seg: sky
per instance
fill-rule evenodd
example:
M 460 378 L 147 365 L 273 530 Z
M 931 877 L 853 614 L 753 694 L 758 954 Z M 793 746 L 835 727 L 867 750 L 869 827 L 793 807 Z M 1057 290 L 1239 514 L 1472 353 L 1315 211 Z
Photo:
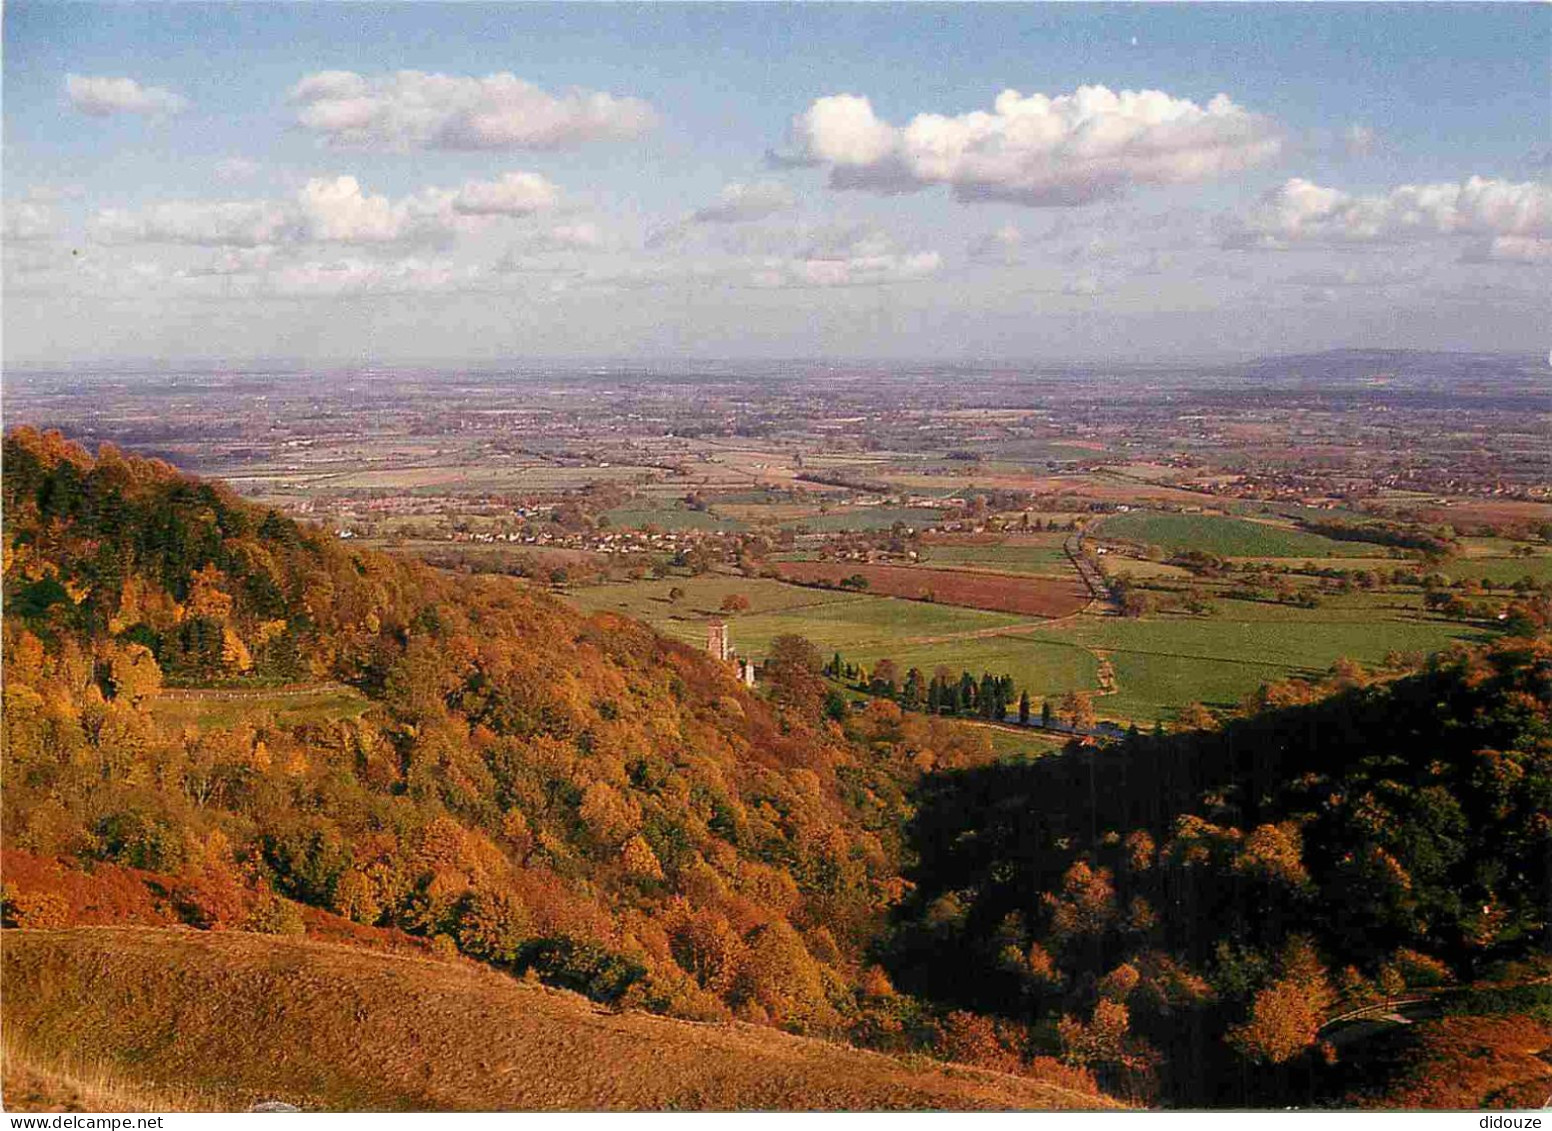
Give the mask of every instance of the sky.
M 1162 361 L 1371 346 L 1546 351 L 1552 274 L 1552 6 L 1510 4 L 925 4 L 33 3 L 8 0 L 3 9 L 4 364 L 15 367 L 197 358 L 379 364 L 595 357 L 988 359 Z

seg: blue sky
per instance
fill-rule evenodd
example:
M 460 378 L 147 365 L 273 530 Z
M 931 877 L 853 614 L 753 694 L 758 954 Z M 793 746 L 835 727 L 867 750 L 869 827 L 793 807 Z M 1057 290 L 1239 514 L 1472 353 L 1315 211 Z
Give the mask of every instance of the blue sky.
M 1208 357 L 1367 344 L 1545 349 L 1552 226 L 1548 72 L 1552 11 L 1537 5 L 993 5 L 11 4 L 4 8 L 5 359 L 12 364 L 151 357 L 449 360 L 526 356 Z

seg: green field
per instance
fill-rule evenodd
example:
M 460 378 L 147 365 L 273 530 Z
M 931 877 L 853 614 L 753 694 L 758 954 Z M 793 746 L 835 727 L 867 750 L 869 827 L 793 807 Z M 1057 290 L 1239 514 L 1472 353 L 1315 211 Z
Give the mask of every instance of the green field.
M 1374 520 L 1375 516 L 1364 512 L 1341 507 L 1325 508 L 1306 506 L 1293 503 L 1227 499 L 1214 500 L 1213 505 L 1233 514 L 1255 517 L 1280 516 L 1291 519 L 1304 519 L 1316 521 L 1344 521 L 1360 523 Z
M 852 507 L 834 509 L 828 514 L 815 515 L 782 523 L 793 528 L 804 527 L 813 532 L 820 533 L 889 529 L 898 521 L 917 528 L 934 526 L 943 520 L 945 511 L 927 507 Z
M 1500 584 L 1509 584 L 1528 577 L 1537 585 L 1552 581 L 1552 552 L 1538 546 L 1532 556 L 1526 558 L 1510 557 L 1509 550 L 1519 544 L 1503 539 L 1473 539 L 1463 540 L 1463 554 L 1435 563 L 1427 563 L 1402 556 L 1387 556 L 1383 547 L 1360 543 L 1349 544 L 1350 550 L 1340 556 L 1292 556 L 1281 558 L 1261 558 L 1270 566 L 1296 570 L 1309 564 L 1323 569 L 1360 570 L 1390 570 L 1402 569 L 1441 574 L 1452 581 L 1472 579 Z
M 1366 543 L 1337 541 L 1289 527 L 1215 515 L 1134 512 L 1105 518 L 1092 532 L 1097 540 L 1111 538 L 1160 547 L 1169 552 L 1199 551 L 1222 557 L 1306 558 L 1340 558 L 1372 556 L 1376 548 Z
M 800 498 L 796 492 L 776 489 L 760 490 L 730 491 L 719 493 L 711 502 L 713 506 L 724 504 L 751 505 L 766 505 L 787 504 L 798 502 Z
M 1117 686 L 1114 694 L 1095 699 L 1095 706 L 1100 715 L 1134 721 L 1145 727 L 1157 719 L 1171 720 L 1182 706 L 1194 701 L 1230 710 L 1261 685 L 1287 678 L 1289 670 L 1273 665 L 1260 665 L 1204 659 L 1162 658 L 1144 653 L 1117 652 L 1110 655 Z
M 698 530 L 719 531 L 738 531 L 746 528 L 743 523 L 704 511 L 695 511 L 680 507 L 652 508 L 651 507 L 618 507 L 604 513 L 610 526 L 616 529 L 643 529 L 650 526 L 666 531 Z
M 1045 544 L 1025 545 L 994 544 L 990 545 L 924 545 L 919 560 L 928 566 L 981 567 L 999 572 L 1038 575 L 1062 575 L 1071 573 L 1073 568 L 1062 548 L 1065 535 L 1052 535 Z
M 1188 569 L 1161 562 L 1115 555 L 1109 555 L 1102 559 L 1104 572 L 1107 576 L 1117 578 L 1125 576 L 1136 580 L 1171 579 L 1189 579 L 1193 576 Z
M 1012 676 L 1019 691 L 1027 690 L 1037 705 L 1042 698 L 1057 697 L 1072 690 L 1096 690 L 1098 686 L 1098 661 L 1092 652 L 1052 633 L 1017 633 L 938 642 L 924 645 L 892 647 L 886 643 L 864 648 L 842 648 L 845 659 L 870 665 L 882 658 L 891 658 L 903 671 L 916 666 L 930 677 L 940 665 L 957 673 L 967 669 L 978 678 L 983 672 Z
M 191 727 L 198 729 L 226 728 L 268 713 L 281 726 L 327 722 L 362 715 L 370 705 L 370 700 L 353 689 L 336 685 L 298 693 L 279 691 L 271 695 L 258 695 L 242 692 L 233 697 L 224 689 L 213 689 L 191 698 L 154 698 L 150 704 L 151 715 L 159 722 L 172 728 Z
M 566 591 L 566 598 L 585 609 L 614 611 L 643 620 L 669 635 L 697 646 L 704 642 L 706 623 L 731 593 L 749 598 L 751 611 L 729 617 L 735 649 L 760 659 L 775 636 L 791 632 L 811 639 L 827 656 L 838 649 L 847 660 L 868 666 L 887 656 L 903 669 L 917 667 L 930 675 L 939 667 L 1008 676 L 1037 703 L 1072 690 L 1100 691 L 1100 655 L 1109 658 L 1117 685 L 1113 694 L 1096 694 L 1095 705 L 1101 716 L 1148 725 L 1194 700 L 1229 709 L 1266 682 L 1322 673 L 1342 656 L 1375 665 L 1389 652 L 1433 652 L 1456 640 L 1481 640 L 1483 630 L 1426 615 L 1417 592 L 1384 590 L 1326 596 L 1315 609 L 1226 598 L 1205 586 L 1218 614 L 1201 618 L 1165 614 L 1138 619 L 1086 615 L 1059 623 L 1045 623 L 1005 614 L 790 585 L 774 580 L 709 574 L 698 577 L 604 584 Z M 666 593 L 675 585 L 686 590 L 679 602 L 669 603 Z
M 1402 557 L 1387 557 L 1379 555 L 1382 548 L 1372 546 L 1366 556 L 1322 557 L 1256 558 L 1258 564 L 1263 563 L 1272 568 L 1295 570 L 1310 566 L 1320 569 L 1330 569 L 1350 571 L 1375 570 L 1392 571 L 1398 569 L 1411 571 L 1420 568 L 1424 563 Z
M 1420 617 L 1400 595 L 1356 594 L 1344 604 L 1334 600 L 1314 610 L 1220 599 L 1220 614 L 1211 618 L 1151 618 L 1081 617 L 1050 629 L 908 646 L 883 645 L 843 650 L 846 657 L 868 665 L 885 655 L 903 667 L 916 666 L 929 673 L 938 666 L 1009 675 L 1037 701 L 1073 690 L 1098 690 L 1098 652 L 1110 657 L 1116 681 L 1116 692 L 1095 698 L 1100 715 L 1149 723 L 1194 700 L 1230 708 L 1264 683 L 1323 672 L 1342 656 L 1375 665 L 1389 652 L 1434 652 L 1456 639 L 1478 639 L 1478 629 Z
M 697 578 L 669 579 L 582 587 L 566 591 L 562 596 L 584 610 L 616 612 L 645 621 L 672 637 L 696 644 L 704 643 L 707 619 L 720 614 L 721 600 L 734 593 L 749 597 L 750 611 L 728 617 L 736 650 L 759 659 L 775 636 L 792 633 L 805 636 L 826 651 L 887 647 L 892 640 L 944 636 L 996 629 L 1029 622 L 1020 616 L 936 604 L 794 586 L 772 580 L 706 575 Z M 685 596 L 675 604 L 665 596 L 672 585 L 685 589 Z
M 1070 738 L 1066 735 L 1060 736 L 1035 729 L 1016 731 L 997 726 L 982 726 L 973 723 L 989 737 L 994 755 L 1001 761 L 1023 761 L 1043 756 L 1061 750 Z M 1034 711 L 1038 718 L 1038 704 Z
M 1526 577 L 1539 584 L 1552 582 L 1552 553 L 1544 553 L 1528 558 L 1511 558 L 1465 557 L 1453 559 L 1430 568 L 1430 572 L 1438 572 L 1453 580 L 1472 579 L 1500 584 L 1512 583 Z
M 805 636 L 827 653 L 835 649 L 857 651 L 888 646 L 893 641 L 922 637 L 936 637 L 995 629 L 1027 622 L 1026 618 L 1000 613 L 882 597 L 864 597 L 856 601 L 830 603 L 766 614 L 741 615 L 733 620 L 731 629 L 737 649 L 760 658 L 776 636 L 793 633 Z
M 1195 699 L 1215 706 L 1232 706 L 1264 682 L 1324 671 L 1342 656 L 1374 665 L 1389 652 L 1433 652 L 1458 639 L 1478 640 L 1483 634 L 1472 627 L 1416 617 L 1401 610 L 1389 611 L 1375 604 L 1366 609 L 1358 604 L 1308 610 L 1227 600 L 1218 602 L 1221 611 L 1213 618 L 1081 618 L 1064 628 L 1063 637 L 1110 655 L 1119 690 L 1096 703 L 1101 713 L 1144 720 L 1172 716 L 1175 709 Z
M 1225 597 L 1223 592 L 1232 586 L 1232 582 L 1215 582 L 1202 585 L 1202 590 L 1219 612 L 1207 621 L 1186 617 L 1187 623 L 1264 622 L 1286 625 L 1341 624 L 1364 626 L 1394 621 L 1442 623 L 1435 615 L 1425 613 L 1421 591 L 1381 589 L 1369 591 L 1357 590 L 1344 594 L 1327 593 L 1321 595 L 1318 606 L 1311 609 L 1268 601 L 1248 601 Z M 1164 623 L 1174 623 L 1168 617 Z

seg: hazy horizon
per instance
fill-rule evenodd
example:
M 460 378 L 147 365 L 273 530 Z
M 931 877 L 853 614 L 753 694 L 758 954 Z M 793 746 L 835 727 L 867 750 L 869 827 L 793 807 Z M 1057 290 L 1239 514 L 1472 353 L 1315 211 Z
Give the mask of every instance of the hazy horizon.
M 1230 369 L 1265 362 L 1350 355 L 1394 355 L 1416 358 L 1492 358 L 1536 362 L 1542 359 L 1541 351 L 1523 349 L 1422 349 L 1398 346 L 1354 346 L 1321 350 L 1192 356 L 1181 354 L 1142 359 L 1121 356 L 1063 357 L 971 357 L 803 355 L 752 357 L 627 354 L 525 355 L 482 358 L 432 357 L 381 359 L 341 357 L 306 358 L 275 356 L 225 357 L 211 356 L 95 358 L 52 362 L 8 362 L 13 371 L 43 373 L 83 373 L 179 368 L 204 371 L 259 369 L 298 371 L 360 369 L 450 371 L 459 368 L 621 368 L 677 365 L 698 368 L 721 366 L 771 367 L 775 366 L 842 367 L 899 366 L 922 370 L 965 368 L 1025 368 L 1036 370 L 1114 366 L 1132 370 L 1167 369 L 1196 366 Z

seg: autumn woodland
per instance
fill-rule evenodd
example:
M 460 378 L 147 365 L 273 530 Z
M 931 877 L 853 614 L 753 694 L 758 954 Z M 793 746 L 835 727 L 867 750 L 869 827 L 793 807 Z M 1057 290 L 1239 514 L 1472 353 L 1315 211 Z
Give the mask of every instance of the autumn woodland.
M 581 614 L 517 580 L 447 575 L 407 560 L 356 549 L 160 463 L 22 428 L 5 439 L 4 919 L 16 938 L 63 928 L 140 926 L 311 939 L 483 968 L 576 993 L 616 1011 L 756 1026 L 1025 1077 L 1101 1103 L 1219 1105 L 1380 1102 L 1408 1082 L 1421 1052 L 1359 1082 L 1330 1024 L 1345 1012 L 1404 995 L 1431 999 L 1459 1025 L 1508 1014 L 1546 1028 L 1546 908 L 1552 904 L 1552 651 L 1543 634 L 1454 649 L 1385 679 L 1350 669 L 1321 683 L 1270 689 L 1245 716 L 1100 744 L 1086 737 L 1034 761 L 995 759 L 982 732 L 881 699 L 840 719 L 828 710 L 824 657 L 801 637 L 777 641 L 753 690 L 715 659 L 619 616 Z M 355 713 L 281 722 L 263 697 L 221 727 L 169 723 L 152 708 L 182 686 L 249 692 L 326 683 L 360 696 Z

